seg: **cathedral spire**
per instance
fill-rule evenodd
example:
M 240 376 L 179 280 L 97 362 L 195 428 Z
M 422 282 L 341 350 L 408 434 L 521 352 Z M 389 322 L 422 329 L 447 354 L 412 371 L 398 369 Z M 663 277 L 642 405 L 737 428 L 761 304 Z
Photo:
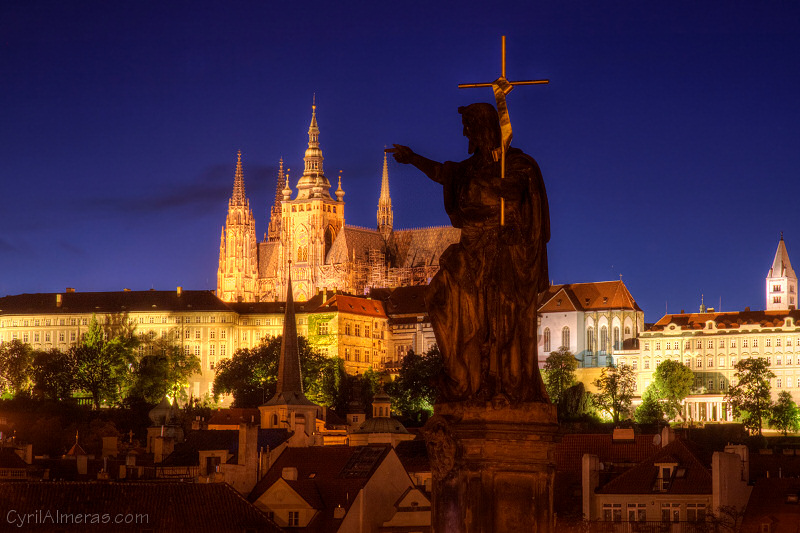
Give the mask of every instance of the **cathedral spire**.
M 798 295 L 797 288 L 798 279 L 789 259 L 788 252 L 781 232 L 780 238 L 773 261 L 772 265 L 768 272 L 766 279 L 766 310 L 787 310 L 796 308 Z
M 300 397 L 304 398 L 300 366 L 298 341 L 293 300 L 291 269 L 289 268 L 288 275 L 286 305 L 284 319 L 283 330 L 276 389 L 276 396 L 281 395 L 287 396 L 291 394 Z
M 243 174 L 241 156 L 241 149 L 237 153 L 237 161 L 235 173 L 235 178 L 233 191 L 231 199 L 231 203 L 234 205 L 244 205 L 246 202 L 246 198 Z
M 270 220 L 268 226 L 268 241 L 273 242 L 280 240 L 280 235 L 282 219 L 282 211 L 283 191 L 286 184 L 286 178 L 283 167 L 283 160 L 281 156 L 279 163 L 279 167 L 274 202 L 270 210 Z
M 308 146 L 305 152 L 304 161 L 304 169 L 303 174 L 297 184 L 298 194 L 297 199 L 306 199 L 312 196 L 326 198 L 330 198 L 329 190 L 330 186 L 329 181 L 325 178 L 323 168 L 323 157 L 319 141 L 319 135 L 320 131 L 317 123 L 315 97 L 312 106 L 312 115 L 310 125 L 308 131 Z M 318 190 L 314 190 L 316 184 Z
M 384 156 L 381 189 L 378 205 L 377 216 L 377 222 L 378 230 L 386 240 L 392 232 L 393 224 L 393 213 L 389 189 L 387 154 L 384 150 Z

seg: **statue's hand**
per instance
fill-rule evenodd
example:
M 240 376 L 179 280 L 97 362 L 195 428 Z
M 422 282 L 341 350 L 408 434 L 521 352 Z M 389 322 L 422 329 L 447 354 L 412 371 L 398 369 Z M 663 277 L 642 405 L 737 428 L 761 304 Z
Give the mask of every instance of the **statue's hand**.
M 397 144 L 393 144 L 394 150 L 393 157 L 398 163 L 405 164 L 411 163 L 413 158 L 415 154 L 409 147 Z

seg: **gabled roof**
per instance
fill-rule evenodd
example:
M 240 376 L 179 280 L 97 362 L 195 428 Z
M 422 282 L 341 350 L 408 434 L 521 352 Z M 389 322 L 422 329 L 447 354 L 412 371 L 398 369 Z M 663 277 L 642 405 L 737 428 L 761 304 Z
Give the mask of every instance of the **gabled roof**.
M 271 487 L 281 479 L 284 468 L 297 468 L 297 480 L 283 480 L 301 497 L 319 512 L 304 531 L 314 531 L 327 532 L 336 530 L 342 519 L 333 518 L 333 512 L 336 507 L 349 508 L 361 488 L 363 488 L 386 457 L 392 450 L 390 445 L 371 445 L 358 447 L 334 446 L 299 448 L 286 448 L 263 478 L 257 484 L 249 496 L 249 501 L 255 502 Z
M 555 312 L 569 310 L 591 311 L 613 309 L 624 309 L 642 311 L 625 285 L 621 280 L 614 281 L 553 285 L 539 297 L 541 302 L 539 312 Z
M 180 295 L 175 291 L 124 291 L 112 292 L 77 292 L 25 294 L 0 297 L 0 315 L 27 314 L 58 314 L 95 313 L 99 314 L 154 311 L 232 311 L 229 307 L 210 291 L 182 290 Z M 57 303 L 57 293 L 61 296 L 62 302 L 60 307 Z
M 11 448 L 2 448 L 0 451 L 0 468 L 7 469 L 24 469 L 28 466 L 22 458 Z
M 651 457 L 613 479 L 605 485 L 597 489 L 596 493 L 607 494 L 652 494 L 656 492 L 662 492 L 666 494 L 712 494 L 712 480 L 710 464 L 710 457 L 698 447 L 689 441 L 677 438 Z M 656 482 L 659 472 L 657 465 L 665 463 L 677 463 L 671 482 L 666 490 L 662 491 L 655 490 Z M 683 475 L 674 475 L 679 469 L 685 469 Z
M 42 509 L 47 509 L 54 515 L 56 509 L 61 516 L 80 515 L 115 516 L 138 515 L 141 522 L 118 529 L 147 530 L 170 532 L 188 531 L 201 532 L 241 532 L 246 530 L 280 533 L 280 529 L 260 511 L 244 499 L 229 485 L 222 483 L 205 484 L 161 482 L 153 483 L 137 482 L 10 482 L 0 484 L 0 500 L 10 509 L 15 509 L 20 516 L 32 513 L 43 513 Z M 43 527 L 45 531 L 77 529 L 73 526 L 55 524 L 52 528 Z M 111 529 L 100 525 L 97 530 Z M 34 529 L 40 530 L 43 523 Z
M 335 294 L 324 303 L 317 308 L 315 312 L 337 311 L 341 312 L 381 318 L 387 318 L 382 301 L 369 298 L 353 296 L 342 294 Z
M 685 313 L 664 315 L 658 322 L 647 328 L 646 332 L 664 331 L 670 325 L 678 326 L 684 329 L 697 330 L 706 328 L 707 321 L 713 321 L 717 329 L 735 329 L 745 325 L 753 325 L 763 327 L 783 327 L 787 318 L 792 318 L 795 324 L 800 320 L 800 310 L 753 311 L 745 310 L 745 311 L 702 313 Z

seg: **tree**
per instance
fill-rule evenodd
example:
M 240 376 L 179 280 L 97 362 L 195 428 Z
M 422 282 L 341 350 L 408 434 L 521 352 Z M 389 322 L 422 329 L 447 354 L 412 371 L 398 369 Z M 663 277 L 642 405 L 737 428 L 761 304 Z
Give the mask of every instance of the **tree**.
M 551 402 L 558 404 L 566 390 L 575 384 L 575 371 L 577 368 L 578 362 L 568 348 L 562 346 L 559 350 L 554 351 L 547 357 L 543 368 L 547 393 L 550 397 Z
M 674 419 L 681 414 L 681 404 L 684 398 L 689 395 L 694 382 L 694 374 L 689 367 L 676 360 L 667 359 L 660 363 L 655 370 L 653 377 L 653 401 L 657 398 L 661 400 L 662 410 L 669 420 Z
M 193 374 L 201 372 L 201 365 L 198 357 L 185 351 L 178 345 L 165 339 L 158 339 L 148 346 L 148 354 L 141 357 L 135 366 L 134 375 L 134 383 L 128 395 L 141 398 L 151 403 L 157 403 L 165 394 L 175 399 L 187 400 L 186 389 L 189 385 L 189 379 Z
M 17 339 L 15 339 L 10 342 L 0 345 L 0 387 L 3 392 L 8 392 L 12 394 L 16 394 L 25 393 L 29 391 L 32 385 L 31 372 L 31 365 L 33 361 L 33 351 L 29 345 Z
M 117 336 L 106 340 L 106 336 L 94 315 L 88 330 L 83 336 L 81 342 L 70 349 L 69 354 L 74 367 L 76 388 L 91 394 L 93 409 L 99 409 L 102 402 L 115 403 L 122 397 L 122 390 L 130 381 L 130 369 L 134 363 L 133 350 L 136 341 L 134 337 Z
M 777 400 L 773 406 L 770 421 L 771 426 L 783 432 L 785 437 L 789 431 L 796 432 L 800 429 L 800 410 L 794 401 L 790 392 L 786 391 L 781 391 L 778 396 Z
M 658 422 L 663 421 L 664 415 L 663 405 L 659 400 L 658 392 L 652 383 L 645 391 L 642 397 L 642 404 L 637 407 L 634 414 L 635 421 L 640 424 L 652 424 Z
M 776 376 L 770 369 L 768 361 L 763 358 L 755 357 L 740 360 L 735 366 L 734 376 L 736 383 L 730 387 L 726 398 L 731 405 L 735 415 L 742 414 L 744 427 L 751 431 L 757 431 L 759 436 L 762 436 L 763 419 L 770 415 L 771 405 L 770 380 Z
M 561 399 L 558 405 L 558 420 L 580 420 L 589 417 L 595 416 L 592 394 L 586 390 L 583 382 L 579 382 L 564 391 L 561 396 Z
M 598 393 L 594 395 L 595 402 L 600 409 L 609 413 L 615 423 L 619 422 L 621 417 L 629 412 L 636 382 L 636 376 L 632 368 L 627 365 L 616 366 L 610 360 L 608 366 L 602 370 L 601 376 L 592 383 L 598 388 Z
M 37 397 L 52 400 L 65 400 L 69 398 L 74 387 L 74 361 L 69 354 L 54 348 L 48 351 L 41 351 L 35 352 L 32 367 L 33 391 Z
M 233 394 L 235 407 L 258 407 L 275 394 L 282 336 L 262 339 L 258 347 L 237 350 L 231 358 L 222 360 L 217 367 L 213 387 L 215 399 L 222 394 Z M 304 337 L 298 337 L 298 344 L 304 392 L 309 400 L 324 405 L 334 405 L 341 393 L 337 388 L 341 382 L 341 374 L 336 370 L 339 365 L 338 358 L 327 358 L 313 349 Z
M 440 374 L 442 367 L 442 358 L 438 346 L 434 345 L 427 353 L 420 355 L 411 350 L 403 357 L 398 377 L 387 386 L 387 392 L 390 396 L 396 410 L 404 416 L 421 422 L 432 414 L 438 391 L 433 380 Z

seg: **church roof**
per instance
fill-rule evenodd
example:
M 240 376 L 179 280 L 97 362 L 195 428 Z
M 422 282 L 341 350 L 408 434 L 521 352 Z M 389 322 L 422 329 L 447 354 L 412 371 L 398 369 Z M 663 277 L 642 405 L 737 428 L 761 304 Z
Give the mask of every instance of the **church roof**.
M 545 292 L 540 295 L 540 313 L 571 311 L 590 311 L 612 309 L 625 309 L 641 311 L 639 307 L 625 285 L 621 280 L 613 281 L 551 285 Z
M 99 314 L 129 312 L 160 311 L 232 311 L 229 307 L 210 291 L 186 290 L 178 291 L 133 291 L 126 290 L 113 292 L 80 292 L 21 294 L 0 298 L 0 314 L 8 315 L 19 314 L 58 314 L 95 313 Z M 61 296 L 61 304 L 59 307 L 57 293 Z
M 395 419 L 383 416 L 384 417 L 374 417 L 366 420 L 352 433 L 363 434 L 379 434 L 383 433 L 394 434 L 409 434 L 409 432 L 402 423 Z
M 382 297 L 387 315 L 391 316 L 402 315 L 415 315 L 415 321 L 417 316 L 424 316 L 427 314 L 424 297 L 428 289 L 428 285 L 415 285 L 395 288 Z M 381 294 L 373 290 L 374 295 Z
M 370 229 L 345 225 L 338 234 L 331 247 L 326 259 L 326 264 L 337 264 L 352 261 L 354 257 L 358 261 L 367 262 L 369 259 L 369 251 L 374 248 L 379 250 L 383 248 L 383 239 L 377 229 Z
M 781 234 L 781 236 L 773 262 L 767 277 L 780 277 L 797 278 L 797 277 L 791 265 L 785 243 Z
M 395 230 L 392 235 L 392 242 L 396 250 L 396 267 L 409 267 L 438 265 L 440 256 L 448 246 L 459 241 L 460 235 L 460 229 L 449 226 L 437 226 L 433 227 L 399 230 Z

